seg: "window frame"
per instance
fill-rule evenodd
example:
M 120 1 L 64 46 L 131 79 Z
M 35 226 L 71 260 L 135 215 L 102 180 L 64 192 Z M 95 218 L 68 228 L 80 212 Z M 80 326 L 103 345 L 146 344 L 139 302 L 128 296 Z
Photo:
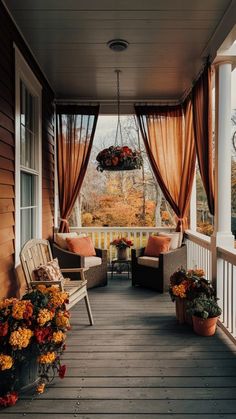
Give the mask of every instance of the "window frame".
M 36 199 L 35 203 L 37 207 L 36 211 L 36 215 L 35 238 L 42 238 L 42 87 L 38 80 L 29 66 L 26 62 L 16 45 L 14 43 L 15 57 L 15 265 L 19 265 L 19 255 L 21 248 L 21 177 L 21 171 L 34 175 L 36 180 L 36 187 L 35 191 Z M 23 83 L 35 99 L 35 113 L 36 135 L 35 155 L 37 159 L 37 170 L 32 169 L 21 166 L 21 153 L 21 117 L 20 113 L 21 107 L 21 98 L 20 85 L 22 81 Z

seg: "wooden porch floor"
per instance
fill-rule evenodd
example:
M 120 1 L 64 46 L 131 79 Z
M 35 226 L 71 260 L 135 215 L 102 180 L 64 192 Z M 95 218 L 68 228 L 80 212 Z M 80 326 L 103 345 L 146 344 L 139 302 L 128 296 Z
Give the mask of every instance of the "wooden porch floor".
M 157 418 L 170 419 L 203 419 L 236 418 L 236 348 L 219 328 L 217 335 L 211 338 L 202 338 L 195 335 L 188 327 L 178 325 L 175 320 L 174 307 L 167 295 L 160 295 L 152 291 L 131 287 L 130 281 L 119 275 L 109 282 L 108 287 L 90 290 L 89 294 L 95 321 L 95 327 L 89 327 L 84 305 L 81 301 L 72 312 L 72 322 L 73 328 L 69 336 L 66 353 L 64 358 L 68 368 L 66 378 L 57 380 L 43 395 L 32 397 L 29 393 L 13 407 L 0 412 L 0 417 L 9 419 L 28 417 L 32 419 L 64 419 L 77 417 L 79 419 L 152 419 Z

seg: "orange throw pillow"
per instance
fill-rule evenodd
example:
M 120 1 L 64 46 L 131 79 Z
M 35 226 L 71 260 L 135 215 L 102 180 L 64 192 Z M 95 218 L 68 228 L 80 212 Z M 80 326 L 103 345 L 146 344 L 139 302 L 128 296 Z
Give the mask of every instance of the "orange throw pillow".
M 162 253 L 168 252 L 170 247 L 171 238 L 167 237 L 155 236 L 149 236 L 148 242 L 144 252 L 145 257 L 146 256 L 150 256 L 157 257 Z
M 68 247 L 69 251 L 73 252 L 85 257 L 96 256 L 96 252 L 94 246 L 90 237 L 78 237 L 76 238 L 66 238 L 66 240 Z

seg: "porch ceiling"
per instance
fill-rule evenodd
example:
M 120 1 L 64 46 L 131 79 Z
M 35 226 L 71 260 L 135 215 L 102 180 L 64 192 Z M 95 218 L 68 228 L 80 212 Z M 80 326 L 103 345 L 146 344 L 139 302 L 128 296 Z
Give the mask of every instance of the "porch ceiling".
M 190 87 L 202 66 L 203 59 L 210 53 L 214 56 L 234 23 L 230 9 L 233 2 L 229 0 L 200 0 L 196 1 L 182 0 L 65 0 L 5 0 L 4 2 L 27 41 L 37 60 L 47 77 L 58 98 L 107 101 L 114 100 L 115 92 L 115 78 L 114 69 L 118 68 L 122 70 L 121 79 L 121 95 L 123 100 L 131 101 L 179 100 Z M 122 38 L 129 42 L 129 48 L 121 53 L 112 52 L 106 45 L 107 41 L 115 38 Z

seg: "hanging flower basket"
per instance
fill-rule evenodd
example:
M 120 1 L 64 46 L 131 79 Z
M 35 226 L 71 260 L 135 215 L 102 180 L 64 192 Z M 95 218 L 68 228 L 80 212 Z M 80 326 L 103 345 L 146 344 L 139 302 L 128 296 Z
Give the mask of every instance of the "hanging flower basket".
M 107 171 L 111 171 L 134 170 L 142 168 L 143 160 L 140 151 L 133 150 L 127 146 L 111 146 L 103 150 L 97 155 L 96 159 L 98 162 L 97 170 L 101 172 L 105 170 Z

